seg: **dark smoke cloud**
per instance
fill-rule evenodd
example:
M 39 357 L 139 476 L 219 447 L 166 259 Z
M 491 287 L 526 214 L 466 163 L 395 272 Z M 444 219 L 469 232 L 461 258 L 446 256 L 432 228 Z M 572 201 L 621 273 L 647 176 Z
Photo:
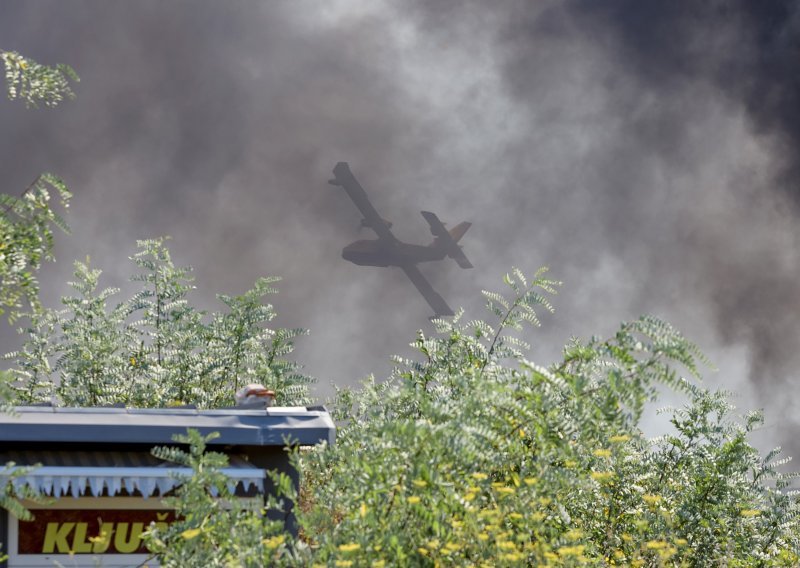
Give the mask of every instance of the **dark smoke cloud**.
M 135 239 L 170 233 L 176 259 L 195 266 L 203 304 L 214 307 L 213 292 L 240 293 L 260 274 L 284 276 L 275 304 L 283 325 L 310 327 L 312 335 L 300 344 L 298 356 L 329 393 L 328 383 L 352 384 L 370 372 L 385 376 L 390 353 L 404 352 L 416 329 L 427 328 L 428 308 L 400 272 L 354 266 L 340 259 L 341 248 L 358 237 L 359 215 L 343 194 L 325 183 L 335 162 L 348 161 L 383 216 L 394 222 L 397 236 L 416 243 L 430 238 L 419 210 L 434 210 L 447 222 L 474 221 L 462 244 L 476 269 L 465 272 L 449 261 L 422 268 L 450 303 L 481 316 L 481 288 L 497 289 L 502 274 L 515 264 L 530 272 L 545 263 L 566 283 L 556 313 L 533 338 L 535 359 L 548 360 L 571 334 L 611 333 L 617 322 L 647 312 L 667 317 L 701 345 L 721 369 L 706 380 L 741 393 L 740 407 L 766 406 L 771 422 L 764 443 L 790 445 L 798 426 L 792 414 L 800 304 L 797 181 L 800 174 L 800 76 L 796 73 L 800 15 L 794 3 L 704 2 L 424 2 L 395 4 L 363 1 L 261 3 L 169 2 L 110 3 L 100 1 L 5 3 L 0 25 L 1 48 L 18 50 L 44 62 L 67 62 L 81 74 L 77 100 L 52 111 L 26 112 L 12 103 L 0 104 L 0 156 L 7 193 L 23 188 L 42 169 L 60 173 L 77 192 L 70 218 L 75 233 L 59 241 L 59 264 L 45 272 L 45 295 L 51 303 L 64 292 L 71 259 L 89 256 L 106 271 L 108 285 L 124 285 Z

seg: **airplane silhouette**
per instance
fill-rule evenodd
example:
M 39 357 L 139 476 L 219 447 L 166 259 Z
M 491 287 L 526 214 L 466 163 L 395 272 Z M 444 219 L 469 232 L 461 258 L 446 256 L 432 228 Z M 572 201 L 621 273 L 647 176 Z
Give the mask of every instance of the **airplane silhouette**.
M 472 224 L 468 222 L 462 222 L 449 231 L 433 212 L 423 211 L 421 213 L 428 223 L 435 238 L 432 243 L 426 246 L 401 242 L 390 231 L 391 223 L 381 218 L 370 202 L 364 190 L 352 173 L 346 162 L 339 162 L 333 170 L 334 178 L 327 183 L 344 188 L 363 216 L 362 225 L 371 228 L 377 235 L 379 239 L 355 241 L 342 250 L 342 258 L 358 265 L 383 267 L 396 266 L 402 269 L 434 311 L 435 316 L 453 315 L 453 311 L 420 272 L 416 265 L 421 262 L 438 261 L 448 257 L 454 259 L 461 268 L 473 268 L 457 243 Z

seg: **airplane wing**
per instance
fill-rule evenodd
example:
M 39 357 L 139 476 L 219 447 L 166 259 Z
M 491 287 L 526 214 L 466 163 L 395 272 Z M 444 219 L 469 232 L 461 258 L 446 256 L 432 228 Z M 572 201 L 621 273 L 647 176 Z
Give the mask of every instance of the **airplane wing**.
M 436 316 L 447 316 L 454 315 L 454 313 L 441 296 L 437 293 L 415 265 L 409 264 L 401 267 L 405 273 L 428 303 L 434 311 Z
M 340 186 L 344 189 L 360 211 L 364 218 L 364 224 L 373 229 L 380 238 L 390 243 L 396 244 L 398 241 L 391 232 L 388 225 L 379 215 L 369 200 L 364 190 L 349 169 L 349 165 L 345 162 L 340 162 L 334 167 L 333 171 L 335 178 L 329 181 L 332 185 Z

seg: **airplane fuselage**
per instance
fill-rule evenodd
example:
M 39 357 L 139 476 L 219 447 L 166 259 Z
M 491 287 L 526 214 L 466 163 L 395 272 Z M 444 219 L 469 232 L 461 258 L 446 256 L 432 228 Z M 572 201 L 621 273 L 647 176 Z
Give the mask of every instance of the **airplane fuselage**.
M 442 260 L 446 254 L 444 250 L 430 246 L 424 246 L 405 243 L 386 244 L 380 240 L 360 240 L 352 243 L 342 250 L 342 258 L 358 265 L 383 267 L 390 266 L 405 266 L 422 262 Z

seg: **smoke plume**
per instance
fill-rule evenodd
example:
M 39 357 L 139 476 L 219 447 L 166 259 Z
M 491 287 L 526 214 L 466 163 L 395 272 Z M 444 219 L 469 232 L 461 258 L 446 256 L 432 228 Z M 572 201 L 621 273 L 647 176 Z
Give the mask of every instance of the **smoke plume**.
M 545 263 L 565 285 L 554 315 L 533 336 L 533 358 L 547 363 L 570 335 L 609 334 L 620 321 L 648 312 L 667 318 L 697 342 L 720 368 L 705 381 L 737 392 L 741 409 L 767 408 L 766 445 L 783 444 L 798 455 L 795 383 L 799 364 L 800 168 L 800 11 L 794 2 L 663 3 L 638 0 L 545 2 L 282 2 L 52 2 L 6 1 L 0 23 L 1 46 L 46 63 L 65 62 L 79 71 L 78 99 L 51 111 L 26 111 L 14 103 L 0 103 L 0 156 L 6 193 L 20 191 L 42 170 L 63 176 L 77 194 L 68 217 L 74 233 L 58 240 L 58 264 L 43 273 L 45 301 L 52 305 L 65 292 L 72 259 L 87 257 L 105 272 L 107 285 L 124 285 L 135 239 L 170 234 L 177 262 L 195 266 L 201 300 L 212 308 L 215 292 L 241 293 L 260 275 L 282 275 L 281 293 L 274 300 L 282 325 L 308 327 L 312 335 L 299 344 L 298 357 L 320 381 L 320 395 L 330 392 L 328 383 L 352 384 L 369 373 L 386 376 L 391 353 L 404 353 L 417 328 L 429 329 L 427 305 L 399 270 L 359 267 L 341 260 L 340 249 L 359 237 L 360 216 L 343 192 L 325 183 L 335 162 L 346 160 L 398 237 L 419 244 L 431 238 L 419 210 L 432 210 L 451 225 L 466 219 L 475 223 L 461 242 L 475 269 L 466 271 L 449 261 L 424 266 L 422 270 L 449 303 L 481 317 L 480 289 L 499 289 L 502 274 L 515 264 L 529 273 Z M 18 340 L 5 329 L 0 339 L 10 347 Z

